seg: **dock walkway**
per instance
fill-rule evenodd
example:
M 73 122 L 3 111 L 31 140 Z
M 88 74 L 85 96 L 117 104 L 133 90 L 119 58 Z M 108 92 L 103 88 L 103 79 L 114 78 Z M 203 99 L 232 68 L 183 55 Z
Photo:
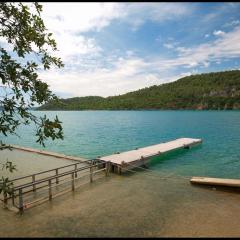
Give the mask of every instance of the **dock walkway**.
M 132 169 L 131 165 L 140 166 L 140 165 L 144 165 L 148 159 L 154 156 L 157 156 L 167 152 L 182 148 L 188 148 L 194 145 L 201 143 L 202 141 L 201 139 L 185 138 L 180 138 L 175 140 L 150 146 L 142 148 L 138 148 L 134 150 L 124 152 L 120 153 L 116 153 L 112 155 L 100 157 L 99 156 L 98 160 L 106 162 L 111 162 L 111 166 L 112 164 L 118 168 L 123 166 Z

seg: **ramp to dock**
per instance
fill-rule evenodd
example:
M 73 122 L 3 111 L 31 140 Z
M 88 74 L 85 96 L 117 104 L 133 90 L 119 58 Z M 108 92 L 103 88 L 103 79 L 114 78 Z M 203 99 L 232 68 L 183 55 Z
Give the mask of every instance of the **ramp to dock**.
M 112 165 L 119 165 L 129 164 L 127 165 L 134 164 L 138 165 L 146 163 L 143 161 L 151 157 L 163 154 L 164 153 L 174 150 L 182 148 L 188 148 L 194 145 L 201 143 L 202 141 L 201 139 L 185 138 L 180 138 L 175 140 L 150 146 L 129 151 L 120 153 L 116 153 L 112 155 L 100 157 L 99 160 L 107 162 L 111 162 Z

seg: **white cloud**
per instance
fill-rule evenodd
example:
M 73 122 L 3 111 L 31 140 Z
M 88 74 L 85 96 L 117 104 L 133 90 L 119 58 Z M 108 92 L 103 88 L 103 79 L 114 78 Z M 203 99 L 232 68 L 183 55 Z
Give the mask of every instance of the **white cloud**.
M 238 20 L 232 20 L 232 21 L 225 24 L 224 23 L 224 27 L 235 26 L 239 25 L 240 23 L 240 21 Z
M 70 96 L 79 96 L 96 95 L 105 96 L 122 94 L 131 91 L 148 86 L 165 82 L 173 81 L 182 76 L 181 74 L 176 74 L 181 68 L 185 76 L 190 74 L 196 73 L 196 67 L 208 67 L 211 62 L 219 62 L 225 59 L 240 57 L 240 27 L 236 27 L 233 31 L 228 33 L 214 41 L 213 41 L 190 48 L 182 47 L 175 48 L 179 55 L 174 58 L 155 57 L 150 56 L 145 58 L 135 57 L 129 49 L 124 58 L 110 55 L 105 57 L 106 65 L 101 65 L 102 58 L 95 60 L 97 62 L 85 62 L 77 63 L 72 69 L 59 71 L 53 70 L 41 74 L 42 79 L 49 83 L 51 87 L 55 92 L 66 93 Z M 83 63 L 87 64 L 82 71 Z M 184 67 L 188 71 L 183 71 Z
M 233 20 L 231 23 L 232 26 L 239 25 L 240 23 L 240 21 L 238 20 Z
M 207 61 L 203 61 L 203 67 L 208 67 L 210 64 L 211 63 Z
M 209 43 L 201 44 L 198 46 L 191 48 L 181 48 L 183 49 L 177 48 L 179 52 L 179 56 L 178 60 L 180 64 L 181 63 L 196 62 L 198 65 L 201 64 L 208 66 L 209 62 L 218 60 L 222 58 L 231 58 L 240 57 L 240 27 L 236 27 L 233 31 L 221 35 L 221 37 L 214 41 Z
M 55 92 L 67 94 L 70 97 L 79 96 L 98 95 L 102 96 L 117 95 L 149 86 L 156 85 L 166 82 L 172 81 L 187 74 L 179 75 L 174 75 L 174 71 L 168 71 L 168 67 L 164 66 L 161 61 L 154 59 L 147 59 L 131 56 L 128 56 L 116 59 L 111 68 L 102 67 L 94 68 L 90 67 L 88 71 L 79 71 L 79 69 L 75 69 L 75 71 L 67 71 L 63 70 L 61 71 L 51 70 L 47 72 L 40 73 L 40 77 L 50 85 L 51 89 L 54 89 Z M 173 65 L 169 67 L 173 69 Z
M 189 49 L 185 47 L 177 47 L 176 50 L 180 53 L 186 54 L 190 52 L 190 49 Z
M 193 4 L 189 3 L 176 3 L 178 2 L 173 3 L 161 2 L 157 3 L 152 2 L 148 3 L 144 2 L 139 2 L 141 3 L 125 3 L 124 10 L 125 14 L 123 20 L 127 22 L 131 25 L 133 26 L 133 30 L 137 30 L 142 24 L 148 20 L 159 23 L 170 20 L 174 20 L 175 21 L 180 18 L 184 16 L 188 15 L 193 12 L 195 8 Z
M 149 83 L 149 78 L 152 78 L 151 83 L 155 82 L 154 74 L 147 72 L 148 64 L 139 58 L 130 58 L 126 59 L 120 58 L 114 63 L 114 68 L 109 69 L 101 67 L 102 68 L 97 68 L 87 72 L 71 71 L 64 71 L 62 72 L 54 70 L 40 74 L 40 77 L 46 81 L 56 92 L 67 92 L 69 95 L 74 96 L 99 95 L 104 96 L 120 94 L 129 91 L 138 89 L 140 87 L 146 87 Z
M 204 23 L 208 23 L 213 22 L 220 18 L 221 16 L 225 16 L 227 14 L 232 13 L 233 8 L 234 9 L 237 9 L 239 7 L 239 3 L 231 3 L 225 2 L 224 4 L 218 5 L 215 7 L 213 11 L 207 14 L 203 15 L 201 22 L 202 21 Z
M 134 56 L 135 54 L 135 52 L 131 50 L 127 50 L 129 51 L 126 51 L 126 55 L 129 56 Z
M 123 53 L 116 49 L 112 52 L 105 52 L 94 38 L 86 37 L 85 32 L 92 31 L 100 31 L 105 27 L 110 25 L 112 21 L 116 20 L 127 22 L 135 31 L 145 22 L 150 20 L 161 23 L 170 20 L 175 20 L 189 14 L 193 11 L 193 5 L 186 3 L 176 3 L 172 4 L 168 3 L 44 3 L 44 18 L 50 31 L 54 32 L 54 37 L 58 44 L 59 54 L 67 63 L 65 69 L 61 70 L 54 69 L 40 74 L 41 78 L 48 83 L 53 91 L 59 93 L 66 93 L 70 96 L 79 96 L 98 95 L 103 96 L 116 95 L 139 89 L 144 87 L 171 81 L 195 73 L 197 67 L 208 67 L 211 62 L 220 62 L 222 59 L 240 57 L 240 28 L 236 27 L 233 31 L 226 33 L 220 30 L 216 30 L 212 33 L 218 38 L 216 40 L 190 47 L 182 46 L 172 38 L 162 45 L 169 49 L 173 49 L 177 52 L 177 56 L 171 58 L 160 56 L 137 57 L 137 53 L 136 49 L 128 49 Z M 183 70 L 183 74 L 178 74 L 179 69 Z M 204 36 L 209 38 L 209 33 Z M 157 40 L 163 42 L 163 38 Z
M 202 19 L 203 22 L 210 22 L 217 18 L 221 13 L 221 11 L 217 11 L 214 13 L 210 13 L 204 16 Z
M 160 22 L 171 19 L 174 20 L 187 14 L 191 13 L 194 8 L 192 4 L 184 3 L 111 3 L 88 3 L 84 2 L 74 3 L 61 2 L 57 3 L 43 3 L 43 17 L 49 29 L 56 29 L 57 31 L 75 33 L 86 32 L 92 30 L 100 30 L 110 24 L 112 20 L 118 19 L 126 21 L 135 27 L 138 27 L 147 20 L 151 20 L 156 22 Z
M 170 43 L 164 43 L 163 45 L 165 48 L 172 49 L 174 48 L 174 45 Z
M 77 56 L 86 55 L 88 54 L 95 55 L 99 54 L 102 50 L 100 46 L 98 46 L 94 38 L 87 38 L 83 36 L 78 36 L 74 35 L 64 34 L 59 35 L 57 34 L 55 38 L 56 41 L 58 46 L 59 51 L 58 55 L 61 56 L 62 59 L 66 61 L 70 59 L 73 56 Z
M 59 71 L 51 70 L 49 74 L 45 72 L 40 75 L 56 92 L 63 93 L 69 97 L 94 95 L 103 96 L 112 96 L 122 94 L 142 88 L 163 83 L 174 81 L 182 77 L 190 75 L 194 73 L 194 70 L 180 73 L 182 74 L 174 74 L 174 71 L 170 72 L 164 67 L 159 71 L 160 66 L 158 61 L 151 61 L 153 62 L 145 61 L 140 58 L 119 58 L 113 69 L 99 68 L 88 72 L 68 71 L 64 71 L 60 73 Z
M 149 20 L 157 22 L 162 22 L 168 20 L 175 20 L 190 13 L 192 9 L 189 4 L 174 3 L 68 3 L 43 3 L 43 12 L 42 16 L 49 31 L 53 33 L 57 43 L 59 51 L 58 55 L 63 59 L 66 65 L 64 70 L 53 69 L 50 71 L 41 73 L 40 76 L 50 84 L 51 88 L 56 92 L 66 92 L 72 96 L 100 95 L 104 96 L 123 93 L 127 91 L 133 90 L 153 84 L 159 83 L 159 77 L 155 68 L 159 68 L 156 63 L 147 62 L 143 59 L 135 57 L 135 51 L 128 49 L 124 58 L 119 58 L 117 53 L 104 53 L 102 48 L 98 44 L 95 39 L 84 36 L 83 33 L 91 31 L 100 31 L 105 27 L 109 26 L 113 20 L 118 20 L 127 23 L 135 30 L 139 28 L 144 22 Z
M 220 30 L 214 30 L 213 35 L 218 36 L 222 36 L 226 33 Z
M 179 44 L 180 43 L 176 41 L 175 42 L 173 38 L 168 38 L 168 42 L 164 43 L 163 46 L 168 49 L 175 49 L 180 48 L 182 47 L 177 47 Z
M 192 9 L 189 4 L 185 3 L 90 3 L 70 3 L 64 2 L 54 3 L 48 2 L 50 3 L 43 3 L 43 9 L 42 16 L 46 26 L 50 32 L 53 32 L 53 36 L 56 40 L 60 55 L 64 61 L 69 61 L 73 56 L 90 54 L 100 54 L 102 49 L 97 43 L 95 39 L 84 36 L 83 33 L 91 31 L 101 31 L 103 28 L 108 26 L 112 21 L 117 20 L 127 23 L 135 30 L 139 28 L 145 21 L 149 20 L 157 22 L 162 22 L 168 20 L 174 20 L 190 13 Z
M 99 47 L 94 38 L 85 37 L 79 33 L 91 30 L 98 30 L 107 25 L 111 19 L 117 16 L 116 12 L 117 8 L 117 4 L 112 3 L 108 4 L 98 3 L 60 3 L 43 3 L 43 9 L 42 16 L 45 24 L 49 31 L 53 32 L 53 36 L 57 43 L 57 47 L 59 51 L 58 54 L 62 58 L 64 62 L 69 64 L 72 58 L 76 58 L 76 56 L 89 55 L 95 55 L 99 54 L 102 50 L 100 46 Z
M 54 3 L 48 2 L 50 3 L 43 3 L 43 17 L 46 23 L 50 30 L 55 30 L 59 32 L 71 33 L 74 34 L 82 32 L 86 32 L 92 30 L 99 30 L 102 28 L 107 26 L 113 19 L 121 17 L 125 14 L 121 6 L 117 3 L 91 3 L 93 2 L 85 3 L 72 3 L 62 2 Z

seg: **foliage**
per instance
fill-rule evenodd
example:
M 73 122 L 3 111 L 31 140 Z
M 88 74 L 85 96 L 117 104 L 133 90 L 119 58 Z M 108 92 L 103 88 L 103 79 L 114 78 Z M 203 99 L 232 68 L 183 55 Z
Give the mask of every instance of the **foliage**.
M 32 123 L 36 126 L 36 133 L 37 141 L 44 146 L 44 139 L 49 138 L 54 139 L 58 138 L 63 139 L 63 133 L 61 123 L 57 117 L 52 121 L 46 118 L 46 116 L 38 118 L 30 111 L 36 104 L 40 105 L 57 98 L 49 89 L 48 85 L 39 79 L 38 72 L 46 70 L 53 66 L 59 68 L 64 66 L 61 59 L 49 54 L 57 50 L 56 43 L 52 37 L 52 33 L 48 32 L 41 17 L 42 7 L 39 3 L 22 3 L 0 2 L 0 78 L 1 82 L 0 87 L 0 135 L 16 134 L 16 130 L 21 124 L 28 125 Z M 8 179 L 3 178 L 0 181 L 0 189 L 6 191 L 8 184 Z M 15 166 L 7 162 L 6 164 L 2 163 L 2 167 L 11 171 L 15 171 Z M 1 141 L 0 150 L 7 147 Z
M 141 89 L 140 90 L 117 96 L 104 98 L 100 97 L 81 97 L 77 98 L 61 99 L 57 101 L 52 100 L 38 108 L 40 110 L 78 110 L 95 109 L 118 110 L 122 109 L 126 110 L 135 109 L 240 109 L 240 70 L 234 70 L 232 71 L 228 71 L 194 75 L 185 77 L 173 82 Z

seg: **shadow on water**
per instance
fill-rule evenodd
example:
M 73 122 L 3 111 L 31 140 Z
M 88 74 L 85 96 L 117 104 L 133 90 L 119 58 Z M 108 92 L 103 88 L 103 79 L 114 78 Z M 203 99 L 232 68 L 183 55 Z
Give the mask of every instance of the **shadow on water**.
M 131 177 L 135 175 L 147 173 L 148 175 L 155 174 L 155 173 L 160 176 L 164 177 L 166 173 L 167 174 L 166 176 L 170 174 L 177 174 L 181 173 L 175 170 L 178 168 L 178 166 L 174 167 L 174 169 L 168 169 L 169 161 L 173 162 L 179 159 L 183 160 L 187 155 L 192 156 L 203 147 L 201 145 L 197 145 L 190 149 L 183 149 L 185 148 L 175 150 L 171 152 L 165 153 L 159 156 L 157 156 L 150 158 L 149 162 L 148 162 L 143 166 L 132 168 L 130 171 L 126 170 L 121 174 L 127 177 Z M 186 165 L 186 162 L 181 164 L 182 165 Z
M 229 193 L 236 193 L 240 194 L 240 189 L 239 187 L 223 186 L 217 185 L 219 186 L 213 185 L 207 185 L 195 184 L 191 184 L 191 186 L 197 189 L 201 189 L 213 191 L 219 191 Z
M 200 144 L 196 146 L 192 147 L 194 148 L 187 149 L 183 149 L 185 148 L 175 150 L 171 152 L 165 153 L 161 155 L 154 157 L 151 158 L 148 164 L 148 166 L 153 168 L 157 166 L 165 163 L 165 161 L 168 161 L 176 159 L 183 156 L 184 155 L 189 154 L 189 151 L 191 151 L 191 155 L 192 154 L 202 148 L 202 145 Z

